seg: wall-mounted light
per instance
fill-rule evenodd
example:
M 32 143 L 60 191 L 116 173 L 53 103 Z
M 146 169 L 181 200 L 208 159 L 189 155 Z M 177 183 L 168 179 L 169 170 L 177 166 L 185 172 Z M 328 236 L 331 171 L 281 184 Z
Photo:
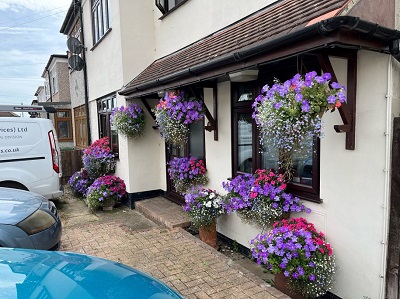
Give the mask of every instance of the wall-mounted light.
M 259 70 L 257 69 L 250 69 L 248 70 L 243 70 L 238 72 L 232 73 L 229 74 L 230 80 L 232 82 L 245 82 L 257 80 Z
M 158 97 L 160 98 L 165 96 L 166 91 L 165 90 L 161 90 L 157 92 Z

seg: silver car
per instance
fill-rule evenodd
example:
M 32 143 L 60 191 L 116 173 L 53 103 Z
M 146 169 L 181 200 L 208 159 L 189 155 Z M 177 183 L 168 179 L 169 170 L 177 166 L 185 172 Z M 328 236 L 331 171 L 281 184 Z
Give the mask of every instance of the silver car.
M 48 200 L 42 196 L 31 192 L 15 189 L 0 187 L 0 247 L 12 247 L 36 249 L 57 250 L 60 245 L 62 230 L 62 226 L 54 203 Z

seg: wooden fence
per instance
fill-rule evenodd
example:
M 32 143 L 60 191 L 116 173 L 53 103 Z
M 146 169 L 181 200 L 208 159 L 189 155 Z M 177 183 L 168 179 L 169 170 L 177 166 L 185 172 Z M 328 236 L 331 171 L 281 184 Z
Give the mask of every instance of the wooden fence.
M 74 150 L 61 150 L 62 175 L 61 181 L 62 185 L 65 185 L 68 181 L 72 174 L 78 171 L 82 168 L 82 162 L 81 158 L 82 154 L 82 150 L 78 149 Z

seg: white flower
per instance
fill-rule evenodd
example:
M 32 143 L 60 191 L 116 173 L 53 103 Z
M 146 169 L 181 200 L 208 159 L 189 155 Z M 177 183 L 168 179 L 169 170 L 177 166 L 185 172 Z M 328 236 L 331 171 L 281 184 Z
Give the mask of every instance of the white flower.
M 212 206 L 212 202 L 210 201 L 209 201 L 205 203 L 205 207 L 210 208 Z

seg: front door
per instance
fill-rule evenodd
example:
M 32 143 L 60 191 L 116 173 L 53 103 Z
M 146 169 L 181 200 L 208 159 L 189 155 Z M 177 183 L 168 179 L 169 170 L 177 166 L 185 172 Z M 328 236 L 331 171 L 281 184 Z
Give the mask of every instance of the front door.
M 204 137 L 205 139 L 204 128 L 204 121 L 201 121 L 190 124 L 189 127 L 190 131 L 189 140 L 187 145 L 179 148 L 171 145 L 166 145 L 166 160 L 167 162 L 171 160 L 176 157 L 180 158 L 192 156 L 198 159 L 202 159 L 205 164 L 205 144 Z M 184 197 L 176 191 L 169 177 L 167 171 L 167 197 L 171 200 L 179 204 L 184 204 Z

